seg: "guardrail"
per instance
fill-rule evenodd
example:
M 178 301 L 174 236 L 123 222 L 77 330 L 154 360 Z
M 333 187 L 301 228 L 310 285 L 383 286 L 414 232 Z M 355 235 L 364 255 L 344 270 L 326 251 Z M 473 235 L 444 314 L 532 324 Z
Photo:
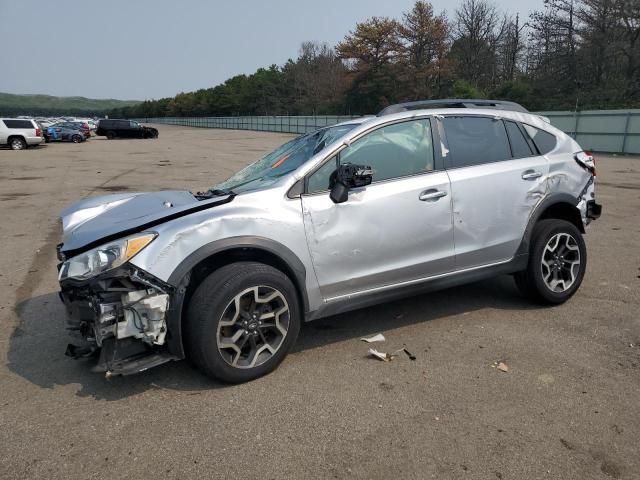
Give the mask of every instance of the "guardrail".
M 584 148 L 599 152 L 640 154 L 640 110 L 594 110 L 574 112 L 568 111 L 546 112 L 536 112 L 549 118 L 552 124 L 574 138 Z M 139 122 L 164 124 L 203 128 L 233 129 L 302 134 L 330 125 L 342 122 L 357 117 L 353 116 L 238 116 L 234 117 L 172 117 L 138 118 Z

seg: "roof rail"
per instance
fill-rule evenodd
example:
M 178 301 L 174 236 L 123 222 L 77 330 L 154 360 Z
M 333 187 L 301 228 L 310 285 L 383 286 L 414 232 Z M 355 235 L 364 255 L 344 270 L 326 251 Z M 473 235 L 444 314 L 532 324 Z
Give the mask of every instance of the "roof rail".
M 439 99 L 437 100 L 423 100 L 397 104 L 389 106 L 378 113 L 377 117 L 391 114 L 414 110 L 429 109 L 462 108 L 493 109 L 514 111 L 527 113 L 529 111 L 517 103 L 501 100 L 475 99 Z

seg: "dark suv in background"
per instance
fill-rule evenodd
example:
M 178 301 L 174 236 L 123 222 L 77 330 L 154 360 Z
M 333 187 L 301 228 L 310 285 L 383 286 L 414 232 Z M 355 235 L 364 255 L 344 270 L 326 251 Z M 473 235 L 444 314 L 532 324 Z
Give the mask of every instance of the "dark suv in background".
M 158 138 L 158 130 L 154 128 L 141 125 L 137 122 L 129 120 L 113 119 L 103 119 L 98 121 L 98 125 L 96 131 L 96 135 L 101 136 L 106 136 L 109 140 L 117 137 L 122 138 Z

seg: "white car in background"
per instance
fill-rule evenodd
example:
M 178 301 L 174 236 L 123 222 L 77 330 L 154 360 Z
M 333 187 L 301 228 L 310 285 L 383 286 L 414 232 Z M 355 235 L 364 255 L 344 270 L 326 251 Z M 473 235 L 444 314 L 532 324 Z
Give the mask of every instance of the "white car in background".
M 32 119 L 6 118 L 0 118 L 0 145 L 7 145 L 13 150 L 23 150 L 30 146 L 39 146 L 44 140 L 43 132 L 39 125 Z

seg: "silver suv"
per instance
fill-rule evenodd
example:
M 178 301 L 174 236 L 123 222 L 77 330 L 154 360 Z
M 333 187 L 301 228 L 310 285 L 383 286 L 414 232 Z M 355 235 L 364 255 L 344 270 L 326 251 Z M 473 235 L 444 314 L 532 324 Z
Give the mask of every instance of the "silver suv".
M 31 119 L 17 118 L 0 118 L 0 145 L 7 145 L 13 150 L 23 150 L 31 146 L 39 146 L 44 140 L 43 131 L 36 121 Z
M 580 286 L 586 268 L 585 226 L 600 215 L 601 207 L 595 201 L 593 156 L 541 117 L 509 102 L 448 100 L 394 105 L 379 115 L 324 128 L 290 141 L 206 192 L 169 191 L 110 195 L 83 200 L 62 212 L 63 242 L 58 247 L 61 296 L 68 310 L 70 324 L 86 342 L 68 347 L 69 356 L 97 356 L 96 371 L 123 376 L 187 356 L 206 374 L 228 382 L 248 381 L 272 371 L 283 359 L 296 340 L 301 323 L 428 290 L 475 281 L 499 274 L 513 274 L 522 293 L 536 302 L 559 304 L 571 297 Z

